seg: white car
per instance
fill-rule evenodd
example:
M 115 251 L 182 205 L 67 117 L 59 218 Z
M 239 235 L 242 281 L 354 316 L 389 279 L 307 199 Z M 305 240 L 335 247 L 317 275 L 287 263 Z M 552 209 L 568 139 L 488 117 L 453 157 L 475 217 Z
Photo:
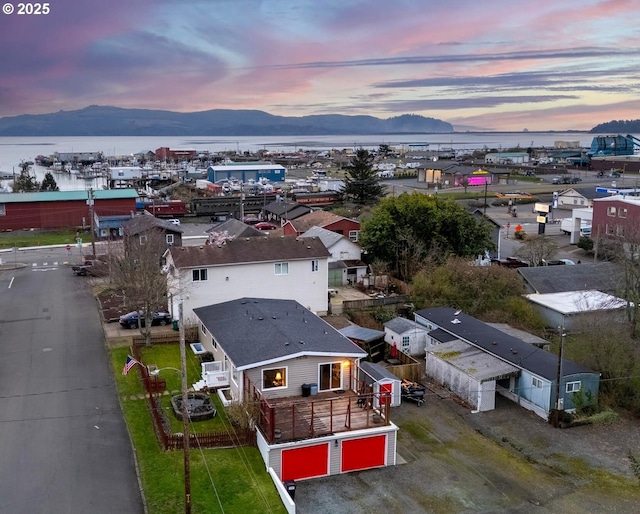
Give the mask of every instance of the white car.
M 181 223 L 179 219 L 168 219 L 167 221 L 177 226 L 180 226 Z

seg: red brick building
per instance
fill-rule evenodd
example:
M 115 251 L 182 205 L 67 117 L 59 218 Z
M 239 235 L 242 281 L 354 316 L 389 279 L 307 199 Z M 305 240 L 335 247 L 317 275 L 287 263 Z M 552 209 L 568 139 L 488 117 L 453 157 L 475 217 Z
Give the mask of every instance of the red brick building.
M 640 241 L 640 197 L 619 195 L 593 200 L 592 238 L 603 238 L 637 242 Z
M 167 147 L 161 147 L 155 150 L 155 156 L 157 160 L 174 160 L 178 161 L 194 159 L 197 155 L 197 151 L 195 150 L 180 149 L 174 150 Z
M 0 193 L 0 231 L 31 229 L 50 229 L 76 227 L 87 227 L 91 226 L 89 199 L 89 191 L 73 191 L 40 192 L 22 193 Z M 131 215 L 135 213 L 138 194 L 134 189 L 119 189 L 115 190 L 99 190 L 93 191 L 94 203 L 94 213 L 98 216 Z

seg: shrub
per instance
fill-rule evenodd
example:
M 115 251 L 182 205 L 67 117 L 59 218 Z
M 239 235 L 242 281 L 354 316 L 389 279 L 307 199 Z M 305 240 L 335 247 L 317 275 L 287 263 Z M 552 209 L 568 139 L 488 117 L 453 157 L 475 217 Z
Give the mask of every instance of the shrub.
M 620 416 L 616 412 L 609 410 L 604 410 L 590 417 L 588 420 L 595 424 L 610 425 L 617 423 L 620 419 Z

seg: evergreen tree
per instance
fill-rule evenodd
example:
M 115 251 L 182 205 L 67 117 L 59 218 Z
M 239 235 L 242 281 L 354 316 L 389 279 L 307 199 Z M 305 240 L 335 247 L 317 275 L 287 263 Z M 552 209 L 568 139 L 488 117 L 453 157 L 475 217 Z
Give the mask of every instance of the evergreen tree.
M 341 191 L 343 198 L 348 201 L 352 201 L 356 204 L 361 205 L 372 205 L 378 203 L 380 199 L 384 197 L 386 193 L 386 187 L 381 184 L 373 167 L 373 161 L 374 157 L 367 149 L 359 148 L 349 164 L 345 168 L 347 174 L 344 180 L 344 185 Z
M 21 170 L 19 176 L 15 177 L 13 188 L 14 192 L 30 192 L 39 190 L 39 184 L 34 176 L 30 174 L 31 169 L 29 163 L 22 161 L 20 165 Z
M 59 188 L 51 172 L 47 172 L 40 187 L 40 191 L 59 191 Z

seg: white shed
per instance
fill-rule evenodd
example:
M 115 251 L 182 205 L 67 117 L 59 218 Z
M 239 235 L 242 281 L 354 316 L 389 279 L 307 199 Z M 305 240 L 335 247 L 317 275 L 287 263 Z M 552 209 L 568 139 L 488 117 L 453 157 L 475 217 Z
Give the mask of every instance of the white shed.
M 373 408 L 380 408 L 380 395 L 385 392 L 390 393 L 390 407 L 400 406 L 401 402 L 401 380 L 383 366 L 379 364 L 366 361 L 360 362 L 360 380 L 366 384 L 372 387 L 372 391 L 374 395 Z
M 391 347 L 395 343 L 398 350 L 404 353 L 412 356 L 421 357 L 425 355 L 425 347 L 427 339 L 428 330 L 415 322 L 402 317 L 397 317 L 383 324 L 385 334 L 384 339 Z
M 580 319 L 591 313 L 600 312 L 606 312 L 611 322 L 624 319 L 627 303 L 624 299 L 596 290 L 586 290 L 584 291 L 571 291 L 541 294 L 530 294 L 525 296 L 543 316 L 548 326 L 556 328 L 563 327 L 568 330 L 578 330 Z
M 453 392 L 472 406 L 475 411 L 489 411 L 495 409 L 496 382 L 505 378 L 518 375 L 519 371 L 516 367 L 460 340 L 456 339 L 439 345 L 428 350 L 426 356 L 426 375 Z

